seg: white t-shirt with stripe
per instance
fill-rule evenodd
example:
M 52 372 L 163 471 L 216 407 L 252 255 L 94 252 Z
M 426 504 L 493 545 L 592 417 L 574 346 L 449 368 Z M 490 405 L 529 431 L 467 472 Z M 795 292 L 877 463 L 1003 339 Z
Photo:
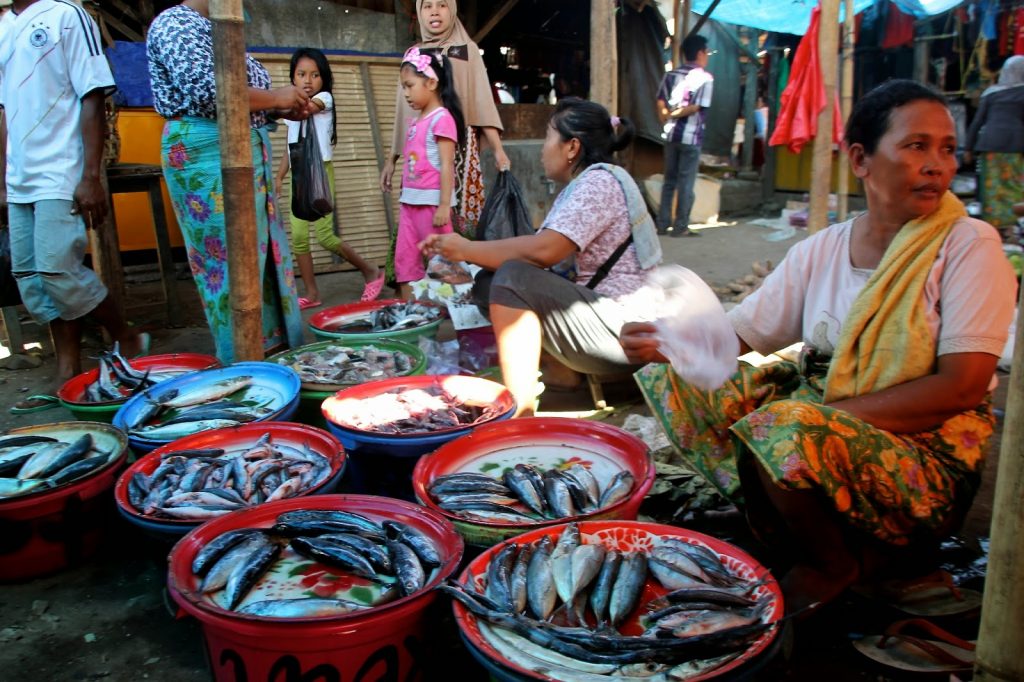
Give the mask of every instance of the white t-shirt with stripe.
M 0 21 L 0 104 L 5 110 L 8 135 L 7 148 L 7 172 L 8 200 L 14 204 L 56 199 L 71 200 L 83 170 L 83 144 L 81 130 L 81 98 L 98 88 L 105 93 L 114 91 L 114 80 L 105 56 L 96 24 L 82 8 L 64 0 L 39 0 L 19 14 L 7 12 Z

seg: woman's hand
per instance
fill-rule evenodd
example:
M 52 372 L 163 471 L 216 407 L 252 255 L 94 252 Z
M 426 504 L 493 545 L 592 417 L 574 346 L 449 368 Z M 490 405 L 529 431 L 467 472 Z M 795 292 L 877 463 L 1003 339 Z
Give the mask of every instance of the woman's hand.
M 390 158 L 386 160 L 380 176 L 380 186 L 383 193 L 390 193 L 392 189 L 392 180 L 395 169 L 395 162 L 393 158 Z
M 452 233 L 438 235 L 430 235 L 418 245 L 421 251 L 428 258 L 434 255 L 439 255 L 451 262 L 467 261 L 465 250 L 467 246 L 473 242 L 459 235 Z
M 510 170 L 510 161 L 503 148 L 500 146 L 495 148 L 494 153 L 497 170 L 500 172 Z
M 293 85 L 283 86 L 270 91 L 273 104 L 272 108 L 278 110 L 291 112 L 297 114 L 306 113 L 308 116 L 310 104 L 310 98 L 302 89 Z
M 432 222 L 433 226 L 438 228 L 443 227 L 449 223 L 451 219 L 451 211 L 450 207 L 438 206 L 433 217 Z
M 649 322 L 631 322 L 625 324 L 619 332 L 619 341 L 627 358 L 632 364 L 642 364 L 654 362 L 664 363 L 668 361 L 659 350 L 659 341 L 655 335 L 657 330 L 654 324 Z

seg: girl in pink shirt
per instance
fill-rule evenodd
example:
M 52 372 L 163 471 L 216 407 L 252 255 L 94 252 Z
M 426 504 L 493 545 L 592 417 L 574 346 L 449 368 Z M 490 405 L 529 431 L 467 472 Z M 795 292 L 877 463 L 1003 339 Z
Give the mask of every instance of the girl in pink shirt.
M 412 47 L 405 53 L 400 74 L 403 95 L 410 106 L 419 116 L 409 121 L 403 152 L 405 160 L 402 181 L 399 224 L 394 257 L 396 278 L 403 298 L 411 298 L 409 282 L 421 279 L 425 276 L 424 260 L 417 245 L 432 234 L 452 233 L 451 211 L 454 195 L 454 162 L 456 143 L 462 144 L 461 137 L 465 128 L 459 103 L 441 56 Z

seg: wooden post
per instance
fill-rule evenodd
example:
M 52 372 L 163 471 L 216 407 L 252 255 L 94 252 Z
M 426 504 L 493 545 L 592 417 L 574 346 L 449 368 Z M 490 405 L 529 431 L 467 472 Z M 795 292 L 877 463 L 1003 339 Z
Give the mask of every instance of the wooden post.
M 102 223 L 87 231 L 90 247 L 92 268 L 108 290 L 111 301 L 121 316 L 125 313 L 125 299 L 124 280 L 117 227 L 110 193 L 104 167 L 104 172 L 101 176 L 101 181 L 108 203 L 108 213 Z
M 261 360 L 264 356 L 262 340 L 262 288 L 259 280 L 258 243 L 256 225 L 253 155 L 251 146 L 243 7 L 243 0 L 210 0 L 210 15 L 213 31 L 214 63 L 217 93 L 217 108 L 221 158 L 231 312 L 235 360 Z
M 845 15 L 842 42 L 841 106 L 841 113 L 844 125 L 849 118 L 853 103 L 855 31 L 854 0 L 844 0 Z M 846 220 L 848 212 L 849 178 L 849 172 L 840 153 L 837 195 L 838 195 L 837 222 L 842 222 Z
M 976 682 L 992 682 L 1024 679 L 1024 658 L 1020 638 L 1024 628 L 1024 582 L 1020 578 L 1021 566 L 1024 561 L 1024 506 L 1020 503 L 1024 496 L 1024 324 L 1017 324 L 1012 370 L 1009 380 L 1007 404 L 992 509 L 991 538 L 974 672 Z M 1018 320 L 1024 320 L 1024 298 L 1018 309 Z
M 831 184 L 834 98 L 836 92 L 839 0 L 821 0 L 821 9 L 818 39 L 820 66 L 825 92 L 825 105 L 818 117 L 817 132 L 813 144 L 813 149 L 808 227 L 810 233 L 816 232 L 828 226 L 828 201 Z
M 682 0 L 682 31 L 680 34 L 680 43 L 689 33 L 689 29 L 691 14 L 691 0 Z
M 680 58 L 681 46 L 681 41 L 685 35 L 683 21 L 683 5 L 688 4 L 688 0 L 673 0 L 673 32 L 671 38 L 671 55 L 673 68 L 679 68 L 681 64 Z
M 368 112 L 372 137 L 378 165 L 378 173 L 382 171 L 389 152 L 385 148 L 377 113 L 376 102 L 369 66 L 367 62 L 360 62 L 360 75 Z M 382 201 L 386 219 L 388 224 L 389 234 L 393 235 L 397 233 L 397 227 L 393 213 L 392 194 L 382 194 Z
M 616 8 L 614 3 L 608 0 L 591 0 L 590 36 L 590 99 L 605 106 L 613 116 L 617 112 L 618 94 L 618 77 L 616 31 Z

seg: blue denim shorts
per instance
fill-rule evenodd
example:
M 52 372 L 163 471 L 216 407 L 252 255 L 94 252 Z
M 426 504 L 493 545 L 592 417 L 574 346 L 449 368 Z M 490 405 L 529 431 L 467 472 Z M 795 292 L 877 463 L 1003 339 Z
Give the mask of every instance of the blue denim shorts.
M 71 214 L 72 202 L 68 200 L 43 200 L 28 204 L 9 204 L 9 220 L 12 272 L 18 283 L 23 302 L 29 312 L 38 323 L 45 324 L 57 319 L 71 320 L 80 318 L 94 310 L 107 295 L 107 290 L 93 270 L 85 267 L 83 263 L 87 242 L 86 230 L 81 216 Z

